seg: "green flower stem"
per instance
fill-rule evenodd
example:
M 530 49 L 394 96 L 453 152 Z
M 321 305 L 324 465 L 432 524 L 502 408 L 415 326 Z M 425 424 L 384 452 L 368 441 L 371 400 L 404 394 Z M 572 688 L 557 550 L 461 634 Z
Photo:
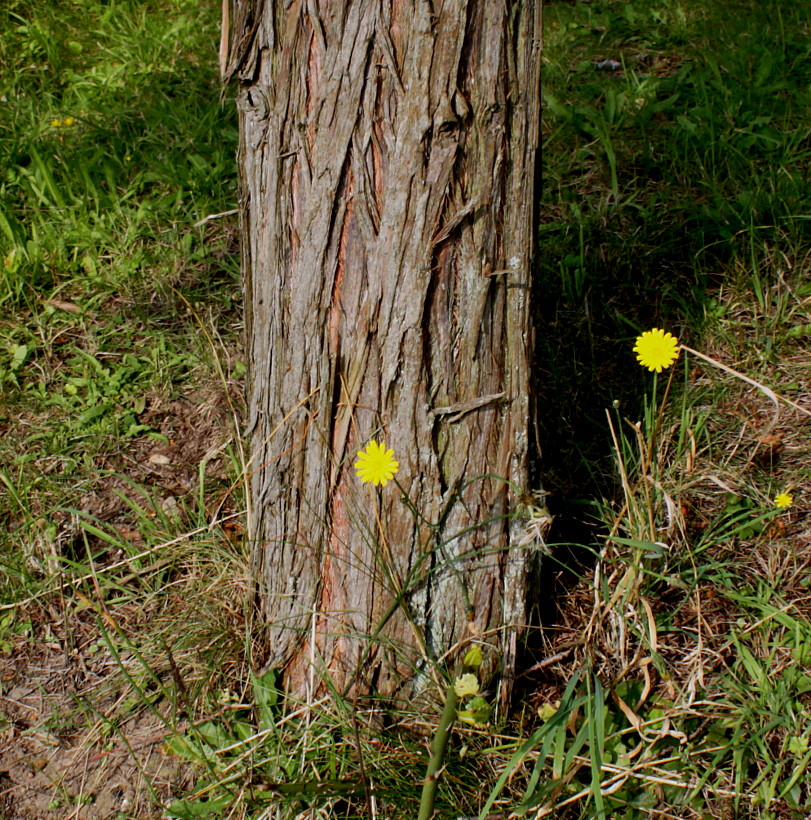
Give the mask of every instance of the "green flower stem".
M 648 515 L 648 521 L 652 527 L 649 534 L 652 541 L 656 540 L 652 502 L 650 495 L 650 487 L 644 477 L 649 474 L 655 481 L 655 476 L 657 461 L 658 438 L 666 406 L 670 395 L 676 369 L 672 366 L 662 399 L 657 408 L 657 398 L 658 374 L 654 373 L 652 394 L 653 398 L 650 411 L 653 415 L 653 428 L 650 435 L 647 447 L 642 450 L 642 483 L 645 496 Z
M 439 773 L 443 765 L 448 742 L 456 715 L 458 700 L 454 685 L 456 677 L 454 675 L 447 690 L 444 709 L 432 742 L 431 753 L 424 780 L 418 820 L 429 820 L 433 815 Z

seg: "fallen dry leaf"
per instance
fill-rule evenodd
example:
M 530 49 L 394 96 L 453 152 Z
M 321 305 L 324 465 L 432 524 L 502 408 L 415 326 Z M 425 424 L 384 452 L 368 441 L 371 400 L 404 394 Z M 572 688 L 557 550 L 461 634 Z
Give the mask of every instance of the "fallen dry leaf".
M 81 313 L 82 309 L 80 306 L 72 302 L 53 299 L 48 300 L 48 304 L 57 309 L 72 313 Z

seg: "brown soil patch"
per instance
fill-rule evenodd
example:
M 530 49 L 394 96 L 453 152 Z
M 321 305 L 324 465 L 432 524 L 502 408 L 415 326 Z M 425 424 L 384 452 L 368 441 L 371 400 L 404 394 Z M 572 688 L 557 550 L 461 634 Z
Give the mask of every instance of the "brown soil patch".
M 41 635 L 36 644 L 26 645 L 21 640 L 11 656 L 0 659 L 0 820 L 146 820 L 162 816 L 159 804 L 189 785 L 190 773 L 181 761 L 162 752 L 167 726 L 153 713 L 139 708 L 127 717 L 121 711 L 121 697 L 107 687 L 113 661 L 107 653 L 90 656 L 86 647 L 72 646 L 76 635 L 56 637 L 57 628 L 52 624 L 35 628 Z
M 229 488 L 226 451 L 232 439 L 228 431 L 231 426 L 226 394 L 216 389 L 199 391 L 187 399 L 166 401 L 154 398 L 142 419 L 165 438 L 165 442 L 143 436 L 133 440 L 98 468 L 105 472 L 80 500 L 78 505 L 81 510 L 105 521 L 121 519 L 122 527 L 132 515 L 132 509 L 122 497 L 130 498 L 144 507 L 144 491 L 150 493 L 165 512 L 187 496 L 194 498 L 198 492 L 201 464 L 203 468 L 206 499 L 209 506 L 226 503 Z

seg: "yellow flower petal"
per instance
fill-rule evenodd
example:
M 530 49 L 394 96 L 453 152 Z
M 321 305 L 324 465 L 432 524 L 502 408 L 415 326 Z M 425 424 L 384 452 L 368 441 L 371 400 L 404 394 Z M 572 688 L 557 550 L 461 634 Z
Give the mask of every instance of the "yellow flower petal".
M 541 720 L 546 721 L 552 718 L 556 714 L 560 707 L 560 702 L 559 700 L 552 703 L 546 703 L 542 705 L 538 711 L 539 716 Z
M 652 371 L 660 372 L 670 367 L 676 360 L 679 354 L 678 340 L 671 334 L 659 329 L 655 328 L 637 337 L 634 351 L 640 364 Z
M 467 696 L 476 695 L 479 690 L 479 683 L 476 675 L 471 673 L 467 673 L 455 679 L 454 683 L 454 687 L 457 697 L 461 698 Z
M 371 440 L 366 448 L 358 453 L 358 457 L 354 465 L 358 477 L 362 483 L 370 483 L 385 487 L 397 472 L 400 464 L 394 458 L 394 451 L 386 448 L 386 444 Z
M 775 497 L 774 504 L 779 508 L 785 508 L 790 507 L 793 503 L 793 496 L 789 494 L 785 493 L 781 493 Z

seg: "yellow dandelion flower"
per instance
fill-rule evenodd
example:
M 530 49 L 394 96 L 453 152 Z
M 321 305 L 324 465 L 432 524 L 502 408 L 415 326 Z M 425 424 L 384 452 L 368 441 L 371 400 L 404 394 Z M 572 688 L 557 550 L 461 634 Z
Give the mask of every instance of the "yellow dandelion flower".
M 558 711 L 560 707 L 560 700 L 556 700 L 553 704 L 548 702 L 544 704 L 539 708 L 538 713 L 539 717 L 545 722 L 552 718 Z
M 69 127 L 73 126 L 76 120 L 72 117 L 67 117 L 63 122 L 63 126 Z
M 479 684 L 477 676 L 471 673 L 466 673 L 455 679 L 454 683 L 454 687 L 457 697 L 476 696 L 479 691 Z
M 50 122 L 51 127 L 58 128 L 62 126 L 62 121 L 58 119 L 52 119 Z
M 793 503 L 793 496 L 787 493 L 781 493 L 774 498 L 774 504 L 779 508 L 785 508 L 790 507 Z
M 678 340 L 671 334 L 659 329 L 655 328 L 637 337 L 634 351 L 640 364 L 652 371 L 660 372 L 670 367 L 676 360 L 679 354 Z
M 400 464 L 394 459 L 394 451 L 386 448 L 386 444 L 371 440 L 365 450 L 359 451 L 357 460 L 354 465 L 359 479 L 364 483 L 371 483 L 385 487 L 397 472 Z

